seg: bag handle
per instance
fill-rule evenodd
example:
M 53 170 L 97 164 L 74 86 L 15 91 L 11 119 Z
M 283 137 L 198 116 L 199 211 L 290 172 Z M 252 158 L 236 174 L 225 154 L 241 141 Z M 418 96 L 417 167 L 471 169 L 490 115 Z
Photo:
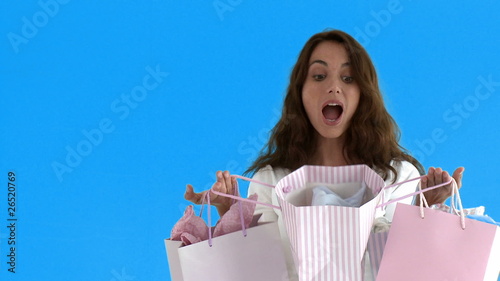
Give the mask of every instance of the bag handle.
M 452 208 L 457 214 L 457 211 L 455 205 L 456 204 L 457 204 L 459 208 L 458 213 L 461 219 L 461 225 L 463 230 L 465 230 L 465 214 L 463 209 L 461 197 L 460 197 L 458 185 L 454 179 L 453 180 L 453 185 L 451 203 Z
M 465 230 L 465 215 L 463 209 L 462 203 L 459 192 L 458 186 L 454 178 L 451 178 L 450 183 L 451 181 L 452 187 L 452 193 L 450 201 L 451 201 L 451 207 L 450 212 L 454 211 L 459 217 L 460 215 L 460 221 L 462 229 Z M 420 214 L 422 219 L 424 219 L 425 215 L 424 214 L 424 202 L 428 209 L 428 205 L 426 200 L 424 194 L 421 194 L 420 199 Z M 458 211 L 457 209 L 458 206 Z
M 388 205 L 407 198 L 426 192 L 449 184 L 455 179 L 451 178 L 449 181 L 436 185 L 426 188 L 422 190 L 420 186 L 418 191 L 408 194 L 381 204 L 377 205 L 376 208 L 381 208 Z M 250 202 L 248 203 L 258 204 L 273 208 L 280 209 L 281 211 L 281 207 L 279 206 L 252 200 L 228 194 L 223 193 L 216 191 L 212 187 L 209 191 L 215 194 L 226 197 L 241 201 Z M 260 184 L 268 187 L 275 188 L 275 186 L 270 184 L 266 183 L 246 177 L 238 175 L 231 175 L 233 177 Z M 426 176 L 424 175 L 386 186 L 382 188 L 382 190 L 387 189 L 406 183 L 413 181 L 421 179 Z M 425 200 L 426 206 L 429 207 L 425 198 L 422 199 L 423 196 L 420 196 L 421 200 Z M 238 183 L 236 180 L 236 189 L 238 189 Z M 286 189 L 288 187 L 283 187 Z M 382 192 L 383 197 L 384 195 Z M 458 194 L 458 188 L 457 191 Z
M 262 202 L 252 200 L 245 198 L 240 197 L 242 196 L 236 196 L 216 191 L 212 188 L 211 187 L 210 192 L 225 197 L 231 198 L 237 200 L 252 203 L 254 204 L 258 204 L 273 208 L 280 209 L 281 211 L 281 207 L 279 206 L 274 205 Z M 232 175 L 232 177 L 233 177 L 260 184 L 269 187 L 273 188 L 276 186 L 262 182 L 246 177 L 238 175 Z M 235 189 L 238 190 L 239 188 L 238 182 L 236 181 Z
M 419 190 L 415 192 L 408 194 L 405 195 L 395 199 L 389 200 L 389 201 L 376 206 L 376 208 L 381 208 L 385 206 L 416 195 L 438 188 L 449 184 L 452 183 L 453 177 L 452 179 L 446 182 L 426 188 L 422 190 L 419 184 Z M 424 178 L 426 175 L 422 176 L 421 176 L 410 179 L 400 182 L 389 185 L 381 189 L 387 189 L 406 183 Z M 384 196 L 384 194 L 381 195 Z
M 208 232 L 208 243 L 211 248 L 213 245 L 212 240 L 211 219 L 211 213 L 210 192 L 206 192 L 202 200 L 202 207 L 206 199 L 208 207 L 207 206 L 207 210 Z M 234 189 L 234 194 L 236 195 L 231 195 L 225 194 L 222 196 L 229 197 L 234 199 L 238 199 L 238 201 L 241 225 L 242 227 L 242 231 L 245 238 L 247 234 L 243 216 L 243 211 L 241 203 L 243 202 L 237 198 L 241 198 L 238 185 L 236 184 L 235 188 Z M 255 202 L 255 201 L 247 199 L 245 201 Z M 215 193 L 213 189 L 209 190 Z M 200 215 L 201 217 L 201 213 L 200 211 Z

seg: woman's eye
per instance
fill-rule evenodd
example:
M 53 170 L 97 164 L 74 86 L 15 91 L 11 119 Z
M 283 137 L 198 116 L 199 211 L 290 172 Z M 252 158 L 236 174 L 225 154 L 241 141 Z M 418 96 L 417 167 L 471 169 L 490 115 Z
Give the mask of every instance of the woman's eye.
M 353 77 L 349 76 L 343 76 L 342 79 L 345 83 L 352 83 L 354 81 Z
M 313 75 L 313 78 L 317 81 L 321 81 L 325 79 L 326 75 L 320 74 L 316 75 Z

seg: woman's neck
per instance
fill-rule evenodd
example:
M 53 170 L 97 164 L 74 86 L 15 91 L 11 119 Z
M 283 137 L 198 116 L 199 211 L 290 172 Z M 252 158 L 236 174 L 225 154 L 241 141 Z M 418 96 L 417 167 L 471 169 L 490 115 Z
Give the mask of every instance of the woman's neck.
M 332 166 L 344 166 L 349 164 L 343 153 L 344 142 L 342 137 L 334 139 L 326 139 L 320 136 L 319 137 L 317 147 L 317 149 L 314 155 L 311 159 L 311 165 Z

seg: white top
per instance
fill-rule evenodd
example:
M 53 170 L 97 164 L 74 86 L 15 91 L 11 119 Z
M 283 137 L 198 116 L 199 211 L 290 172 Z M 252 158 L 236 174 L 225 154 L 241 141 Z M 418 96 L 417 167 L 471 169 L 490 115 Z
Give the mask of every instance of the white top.
M 287 263 L 290 280 L 298 280 L 290 248 L 290 244 L 281 215 L 281 211 L 273 208 L 257 204 L 255 210 L 255 214 L 263 214 L 258 222 L 272 222 L 277 221 L 280 229 L 284 251 L 287 258 Z M 275 186 L 281 179 L 290 173 L 289 169 L 275 168 L 268 165 L 257 172 L 253 177 L 255 180 Z M 272 188 L 251 182 L 248 191 L 248 195 L 258 193 L 258 201 L 275 205 L 279 205 L 276 193 Z M 384 198 L 385 202 L 398 198 L 416 191 L 418 186 L 419 181 L 413 181 L 384 190 Z M 397 170 L 398 176 L 395 182 L 400 182 L 420 176 L 418 171 L 414 165 L 406 161 L 398 162 L 392 161 L 391 165 Z M 396 203 L 388 205 L 384 210 L 377 209 L 376 213 L 376 217 L 384 217 L 391 221 L 394 214 Z M 368 266 L 370 262 L 364 262 L 367 266 L 365 272 L 367 278 L 364 280 L 370 280 L 371 273 Z M 399 203 L 412 204 L 413 198 L 411 197 L 398 201 Z M 386 185 L 391 185 L 394 177 L 392 173 L 385 182 Z

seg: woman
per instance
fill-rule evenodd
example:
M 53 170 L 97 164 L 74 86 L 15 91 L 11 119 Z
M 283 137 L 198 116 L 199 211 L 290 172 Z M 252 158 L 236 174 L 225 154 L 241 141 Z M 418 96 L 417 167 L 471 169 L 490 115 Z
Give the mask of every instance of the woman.
M 378 84 L 377 74 L 369 56 L 361 45 L 349 35 L 341 31 L 333 30 L 314 35 L 307 42 L 301 52 L 292 72 L 281 118 L 273 129 L 268 143 L 261 154 L 247 171 L 254 174 L 254 179 L 274 185 L 282 178 L 303 165 L 343 166 L 357 164 L 366 164 L 374 170 L 389 184 L 400 182 L 424 174 L 423 166 L 398 144 L 399 130 L 396 124 L 385 108 Z M 447 181 L 451 176 L 439 168 L 435 169 L 431 167 L 426 177 L 420 181 L 423 188 Z M 249 187 L 249 194 L 257 193 L 260 201 L 278 205 L 275 193 L 268 187 L 252 183 Z M 384 191 L 386 201 L 416 191 L 418 182 L 409 182 Z M 280 217 L 280 212 L 270 208 L 257 205 L 256 212 L 262 214 L 261 221 L 280 221 L 284 244 L 288 242 Z M 227 171 L 223 172 L 219 171 L 213 188 L 221 192 L 231 193 L 234 182 Z M 430 204 L 441 203 L 450 195 L 451 185 L 424 193 Z M 211 200 L 221 214 L 228 210 L 232 200 L 212 194 Z M 185 198 L 195 203 L 201 203 L 202 193 L 194 193 L 192 186 L 188 185 Z M 391 220 L 394 212 L 395 203 L 376 214 Z M 452 174 L 460 187 L 464 168 L 460 167 Z M 400 202 L 411 203 L 414 198 L 409 198 Z

